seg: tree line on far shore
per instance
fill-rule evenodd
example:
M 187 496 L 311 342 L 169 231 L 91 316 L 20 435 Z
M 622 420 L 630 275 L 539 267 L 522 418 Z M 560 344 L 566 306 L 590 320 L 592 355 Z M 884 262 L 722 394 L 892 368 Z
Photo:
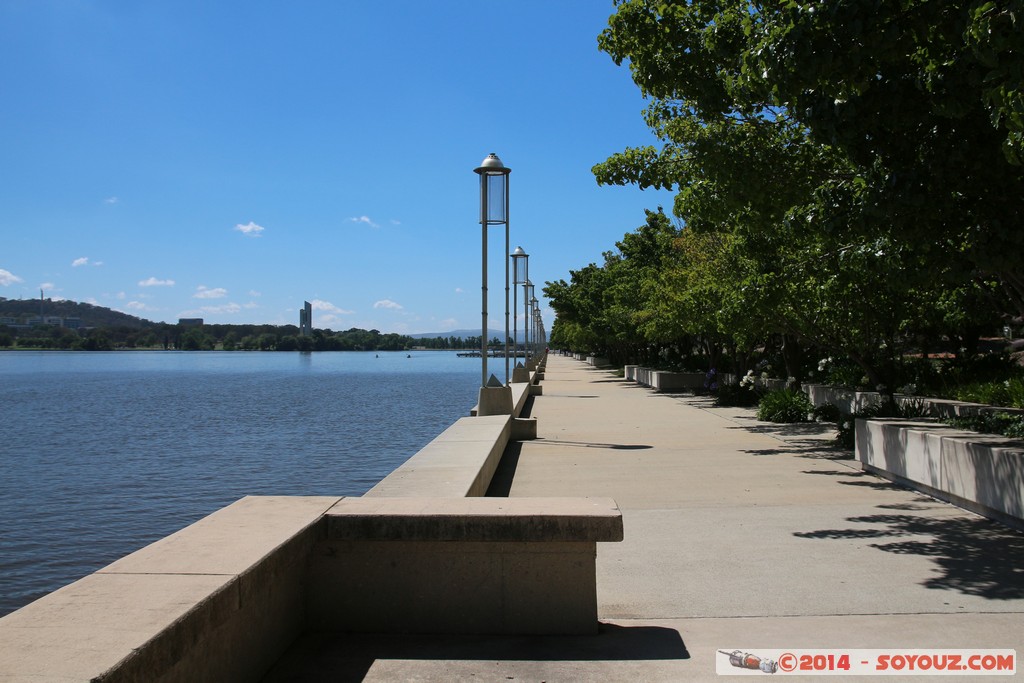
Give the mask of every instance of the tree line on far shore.
M 245 351 L 398 351 L 420 348 L 436 350 L 480 349 L 481 337 L 439 337 L 419 339 L 406 335 L 354 328 L 343 331 L 315 328 L 310 336 L 302 336 L 297 325 L 209 325 L 195 326 L 164 324 L 155 324 L 145 328 L 122 326 L 97 327 L 77 330 L 53 326 L 44 326 L 22 329 L 0 326 L 0 348 L 78 350 L 154 349 L 195 351 L 206 350 Z M 494 338 L 489 344 L 498 345 L 500 341 Z

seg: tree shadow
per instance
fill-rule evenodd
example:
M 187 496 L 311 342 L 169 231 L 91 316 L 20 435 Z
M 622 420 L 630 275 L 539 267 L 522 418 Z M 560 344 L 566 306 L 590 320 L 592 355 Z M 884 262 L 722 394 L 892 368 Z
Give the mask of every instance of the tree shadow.
M 362 681 L 377 660 L 462 661 L 496 662 L 507 661 L 539 661 L 562 662 L 585 661 L 648 661 L 689 659 L 690 655 L 678 631 L 668 628 L 648 626 L 628 627 L 601 623 L 597 635 L 565 636 L 470 636 L 343 634 L 326 633 L 307 634 L 300 638 L 264 678 L 263 683 L 297 682 L 330 680 L 339 682 Z
M 784 446 L 762 449 L 745 449 L 740 452 L 761 456 L 783 455 L 816 460 L 849 461 L 853 460 L 853 453 L 839 446 L 816 440 L 802 440 L 786 441 Z
M 829 529 L 794 533 L 797 537 L 816 540 L 827 540 L 914 537 L 899 541 L 873 543 L 868 546 L 884 552 L 932 558 L 936 574 L 922 583 L 925 587 L 938 590 L 948 590 L 994 600 L 1011 600 L 1024 599 L 1024 535 L 992 521 L 978 517 L 935 518 L 905 514 L 876 514 L 846 518 L 850 523 L 870 525 L 876 528 Z

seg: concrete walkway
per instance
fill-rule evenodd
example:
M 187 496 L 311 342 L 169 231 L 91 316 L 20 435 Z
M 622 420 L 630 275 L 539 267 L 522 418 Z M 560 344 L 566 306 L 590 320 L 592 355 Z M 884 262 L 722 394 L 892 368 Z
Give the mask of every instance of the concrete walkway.
M 860 471 L 848 453 L 833 449 L 830 435 L 816 425 L 777 426 L 756 421 L 751 410 L 718 408 L 702 397 L 660 395 L 569 358 L 550 357 L 542 396 L 533 398 L 532 414 L 539 419 L 538 440 L 511 445 L 491 493 L 515 496 L 609 496 L 617 501 L 624 514 L 625 542 L 599 545 L 597 568 L 601 634 L 593 637 L 476 638 L 349 637 L 346 642 L 309 640 L 290 654 L 287 680 L 314 680 L 328 670 L 331 680 L 620 681 L 714 681 L 716 650 L 859 648 L 1012 648 L 1024 656 L 1024 535 Z

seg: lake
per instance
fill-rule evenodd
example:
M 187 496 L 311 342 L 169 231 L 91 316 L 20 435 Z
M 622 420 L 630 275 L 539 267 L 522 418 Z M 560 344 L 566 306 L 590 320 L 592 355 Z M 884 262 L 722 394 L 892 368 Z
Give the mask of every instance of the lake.
M 477 401 L 481 361 L 436 351 L 287 353 L 267 352 L 93 352 L 0 352 L 0 611 L 0 616 L 247 495 L 361 495 L 468 411 Z

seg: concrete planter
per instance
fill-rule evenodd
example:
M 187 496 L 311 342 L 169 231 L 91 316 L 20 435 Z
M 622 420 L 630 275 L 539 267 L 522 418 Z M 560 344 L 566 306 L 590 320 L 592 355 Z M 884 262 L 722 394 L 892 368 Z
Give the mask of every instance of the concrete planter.
M 1024 529 L 1024 443 L 998 436 L 960 431 L 935 422 L 893 419 L 887 420 L 858 420 L 856 424 L 856 458 L 866 470 L 1019 529 Z

